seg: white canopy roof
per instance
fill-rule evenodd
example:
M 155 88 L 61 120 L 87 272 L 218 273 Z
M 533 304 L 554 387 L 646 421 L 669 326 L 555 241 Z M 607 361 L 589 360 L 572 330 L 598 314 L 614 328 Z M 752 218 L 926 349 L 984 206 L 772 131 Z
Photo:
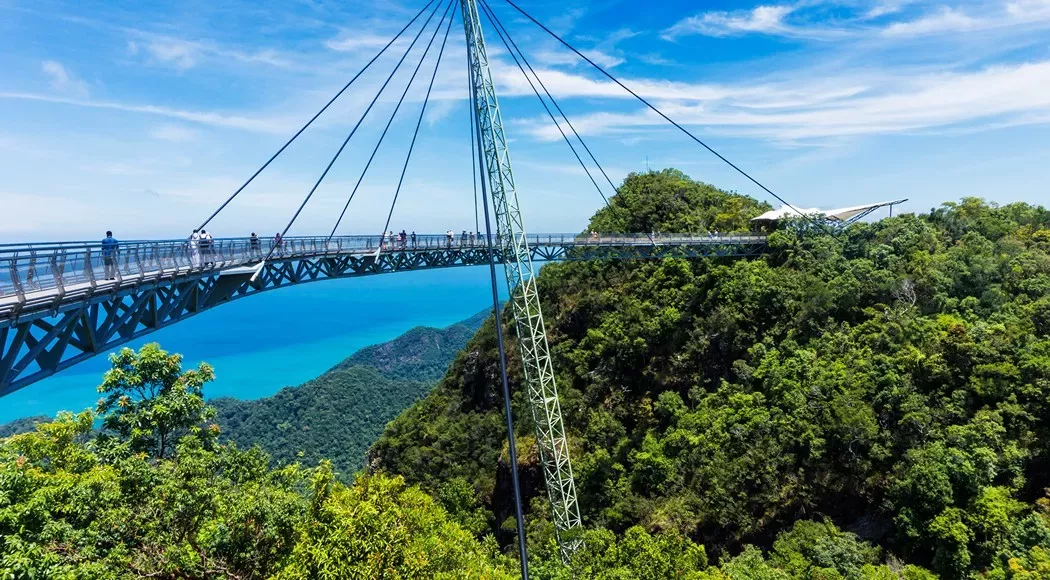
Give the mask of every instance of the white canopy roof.
M 846 221 L 861 214 L 881 207 L 890 206 L 902 203 L 908 200 L 897 200 L 828 210 L 823 210 L 815 208 L 793 208 L 785 206 L 769 211 L 754 218 L 750 221 L 775 221 L 786 218 L 809 216 L 829 218 L 841 221 Z

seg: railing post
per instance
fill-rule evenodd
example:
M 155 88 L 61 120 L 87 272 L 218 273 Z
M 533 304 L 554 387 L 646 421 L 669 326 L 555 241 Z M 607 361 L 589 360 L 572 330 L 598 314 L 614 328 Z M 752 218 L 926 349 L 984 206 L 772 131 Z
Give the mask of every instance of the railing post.
M 11 279 L 16 295 L 18 298 L 19 302 L 25 302 L 24 289 L 21 283 L 17 268 L 17 252 L 9 262 L 9 270 Z
M 28 268 L 26 278 L 23 284 L 31 290 L 34 289 L 34 284 L 39 288 L 39 282 L 37 281 L 36 268 L 36 260 L 37 258 L 35 250 L 31 250 Z
M 90 248 L 85 250 L 85 255 L 84 259 L 85 263 L 84 268 L 84 274 L 90 284 L 90 287 L 94 290 L 97 284 L 93 269 L 92 262 L 91 264 L 92 257 Z
M 153 267 L 153 257 L 156 255 L 154 251 L 152 256 L 149 252 L 149 248 L 141 246 L 136 246 L 135 250 L 136 256 L 136 261 L 138 268 L 138 280 L 140 284 L 144 280 L 147 267 Z M 160 269 L 158 265 L 157 269 Z
M 50 257 L 50 263 L 52 274 L 54 280 L 60 296 L 64 295 L 64 281 L 62 277 L 64 264 L 64 250 L 56 250 L 56 253 Z M 61 267 L 58 260 L 58 252 L 61 252 L 63 259 Z

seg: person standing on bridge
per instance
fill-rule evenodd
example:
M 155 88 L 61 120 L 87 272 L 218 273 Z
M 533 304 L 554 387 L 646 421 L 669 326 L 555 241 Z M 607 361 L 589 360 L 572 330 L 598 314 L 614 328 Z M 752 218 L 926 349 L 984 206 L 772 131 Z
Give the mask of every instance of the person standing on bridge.
M 107 231 L 106 236 L 101 243 L 101 253 L 103 260 L 105 276 L 107 280 L 115 280 L 117 273 L 117 257 L 119 242 L 113 236 L 112 231 Z
M 249 239 L 249 243 L 250 257 L 253 258 L 259 257 L 261 254 L 260 241 L 255 232 L 252 232 Z
M 415 249 L 417 248 L 417 236 L 414 230 L 411 234 L 411 240 L 412 248 Z
M 200 267 L 200 234 L 198 229 L 194 229 L 189 239 L 189 250 L 191 261 L 191 265 L 194 267 Z
M 282 244 L 282 237 L 280 232 L 275 234 L 273 241 L 273 252 L 276 253 L 280 252 Z
M 212 235 L 205 230 L 202 229 L 200 233 L 200 246 L 203 257 L 204 265 L 205 267 L 214 265 L 213 239 Z
M 470 247 L 474 247 L 475 243 L 475 234 L 472 230 L 469 234 L 469 243 Z

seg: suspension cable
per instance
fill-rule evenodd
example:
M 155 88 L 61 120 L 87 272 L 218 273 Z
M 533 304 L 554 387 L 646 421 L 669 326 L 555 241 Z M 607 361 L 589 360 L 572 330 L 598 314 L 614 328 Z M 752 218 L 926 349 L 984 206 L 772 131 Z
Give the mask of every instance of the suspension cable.
M 508 4 L 564 46 L 570 50 L 664 119 L 748 180 L 814 225 L 818 227 L 826 233 L 831 233 L 824 226 L 799 210 L 783 198 L 771 190 L 738 166 L 719 153 L 680 124 L 672 119 L 663 112 L 570 44 L 511 0 L 506 0 Z
M 518 541 L 518 547 L 522 580 L 529 580 L 528 559 L 519 477 L 512 405 L 507 369 L 507 358 L 501 319 L 491 219 L 488 204 L 489 197 L 483 164 L 479 162 L 478 169 L 486 227 L 486 243 L 489 265 L 494 317 L 500 364 L 500 372 L 504 403 L 505 419 L 507 428 L 509 461 L 511 470 Z M 475 91 L 475 72 L 472 65 L 468 62 L 468 80 L 470 84 L 470 101 L 475 125 L 476 151 L 479 161 L 484 160 L 480 120 L 477 115 L 478 103 Z M 468 60 L 470 47 L 468 39 Z
M 387 231 L 396 205 L 412 155 L 414 148 L 436 78 L 442 59 L 447 42 L 452 23 L 455 19 L 454 15 L 449 20 L 441 47 L 438 54 L 432 75 L 420 112 L 407 155 L 405 161 L 386 221 L 382 231 L 384 233 Z M 458 1 L 459 0 L 451 0 L 450 6 Z
M 308 202 L 321 184 L 350 141 L 391 81 L 401 66 L 440 7 L 440 3 L 435 5 L 434 9 L 379 90 L 331 160 L 286 226 L 280 235 L 283 239 Z M 442 19 L 437 25 L 440 26 L 452 5 L 457 0 L 450 0 Z M 264 261 L 269 259 L 277 248 L 275 243 L 264 259 Z
M 440 23 L 435 29 L 425 51 L 417 64 L 384 129 L 352 191 L 331 232 L 328 237 L 328 241 L 334 236 L 351 203 L 376 156 L 378 151 L 395 119 L 425 60 L 434 43 L 436 36 L 440 31 Z
M 576 149 L 543 99 L 515 56 L 515 50 L 542 88 L 552 103 L 611 187 L 614 195 L 619 191 L 591 150 L 572 124 L 553 96 L 543 83 L 538 74 L 528 62 L 524 54 L 511 37 L 508 31 L 485 0 L 480 0 L 481 5 L 487 16 L 520 70 L 528 81 L 534 92 L 560 133 L 603 200 L 611 215 L 615 218 L 618 213 L 609 199 L 604 194 Z M 656 242 L 651 232 L 645 232 L 646 236 L 652 244 L 656 246 Z M 623 223 L 624 227 L 628 226 L 629 220 L 624 218 Z M 621 204 L 625 212 L 629 213 L 626 207 Z
M 279 156 L 357 80 L 361 75 L 369 69 L 371 65 L 383 55 L 389 47 L 393 45 L 401 36 L 436 0 L 430 0 L 373 58 L 348 82 L 304 125 L 270 158 L 242 185 L 211 214 L 197 229 L 202 229 L 206 226 L 224 209 L 263 171 Z
M 608 207 L 610 205 L 608 199 L 584 162 L 571 140 L 570 140 L 537 88 L 515 53 L 517 45 L 512 48 L 513 41 L 509 39 L 509 33 L 498 21 L 485 1 L 481 0 L 479 4 L 491 24 L 516 65 L 526 79 L 538 99 L 559 132 L 592 183 Z M 525 59 L 523 53 L 521 59 L 528 66 L 534 76 L 535 72 Z M 609 179 L 610 186 L 611 185 L 615 194 L 616 188 Z M 548 91 L 547 95 L 553 103 L 554 100 Z M 596 165 L 600 168 L 602 167 L 594 159 Z M 562 112 L 559 106 L 559 112 Z M 565 118 L 564 113 L 561 114 Z M 546 93 L 546 86 L 544 90 Z M 592 161 L 594 157 L 592 154 Z
M 468 101 L 470 124 L 471 154 L 471 160 L 472 164 L 471 168 L 472 174 L 474 199 L 475 221 L 475 231 L 480 237 L 480 227 L 478 205 L 478 173 L 481 161 L 473 144 L 475 137 L 475 118 L 476 112 L 471 102 Z M 470 65 L 469 43 L 467 49 L 468 69 Z

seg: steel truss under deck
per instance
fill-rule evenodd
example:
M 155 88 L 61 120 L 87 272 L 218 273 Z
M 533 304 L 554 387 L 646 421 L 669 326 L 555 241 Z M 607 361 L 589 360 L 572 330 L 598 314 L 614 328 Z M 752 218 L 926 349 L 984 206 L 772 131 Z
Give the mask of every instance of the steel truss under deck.
M 163 261 L 155 255 L 139 254 L 139 261 L 129 260 L 130 250 L 120 257 L 117 280 L 101 280 L 101 266 L 90 260 L 60 274 L 53 266 L 64 250 L 50 251 L 36 250 L 38 257 L 0 259 L 11 266 L 0 271 L 0 398 L 17 390 L 127 342 L 233 300 L 292 285 L 330 279 L 390 273 L 489 264 L 488 250 L 483 246 L 454 245 L 397 251 L 333 253 L 315 245 L 304 244 L 289 247 L 285 254 L 266 262 L 254 279 L 247 250 L 224 255 L 212 266 L 194 265 L 189 256 L 163 251 Z M 569 236 L 534 236 L 528 250 L 530 261 L 759 256 L 765 249 L 764 237 L 716 240 L 680 239 L 656 246 L 644 245 L 628 237 L 581 241 Z M 35 277 L 32 271 L 52 271 L 47 278 Z M 496 247 L 495 260 L 503 261 L 503 251 Z

